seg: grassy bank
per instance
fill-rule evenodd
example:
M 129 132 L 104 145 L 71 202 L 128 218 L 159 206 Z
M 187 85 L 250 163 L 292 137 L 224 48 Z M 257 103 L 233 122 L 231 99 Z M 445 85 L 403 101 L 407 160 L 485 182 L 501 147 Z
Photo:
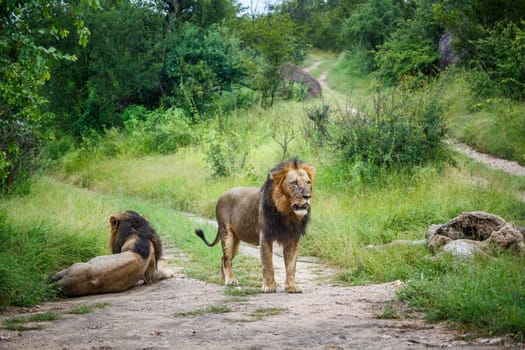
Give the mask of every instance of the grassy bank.
M 450 107 L 447 113 L 447 123 L 451 137 L 469 144 L 477 150 L 503 158 L 513 160 L 525 166 L 525 104 L 499 98 L 476 98 L 472 96 L 465 81 L 466 77 L 465 73 L 459 70 L 454 70 L 446 78 L 448 82 L 444 97 L 448 100 Z

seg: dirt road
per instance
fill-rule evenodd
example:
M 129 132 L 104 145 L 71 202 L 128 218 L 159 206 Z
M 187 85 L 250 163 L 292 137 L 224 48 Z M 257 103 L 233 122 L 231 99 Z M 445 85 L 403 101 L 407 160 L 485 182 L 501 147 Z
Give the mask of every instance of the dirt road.
M 429 324 L 417 317 L 406 319 L 382 319 L 377 317 L 394 304 L 396 290 L 401 286 L 401 282 L 355 287 L 344 287 L 331 284 L 327 280 L 333 272 L 312 259 L 302 257 L 298 264 L 297 279 L 305 292 L 301 294 L 284 293 L 281 285 L 276 294 L 257 294 L 233 297 L 225 293 L 225 287 L 187 278 L 179 272 L 175 278 L 148 286 L 138 285 L 126 292 L 68 299 L 43 304 L 39 308 L 15 310 L 0 314 L 0 321 L 16 316 L 49 312 L 60 313 L 60 320 L 41 322 L 42 330 L 14 331 L 0 330 L 0 349 L 172 349 L 421 349 L 431 347 L 447 347 L 457 349 L 480 349 L 523 348 L 504 338 L 464 340 L 469 338 L 448 328 L 445 324 Z M 277 280 L 282 282 L 284 278 L 283 260 L 275 254 L 274 259 Z M 71 315 L 72 308 L 94 305 L 92 313 Z M 243 246 L 242 253 L 258 256 L 257 249 Z M 163 263 L 177 269 L 169 255 Z M 210 268 L 210 273 L 220 273 L 218 268 Z

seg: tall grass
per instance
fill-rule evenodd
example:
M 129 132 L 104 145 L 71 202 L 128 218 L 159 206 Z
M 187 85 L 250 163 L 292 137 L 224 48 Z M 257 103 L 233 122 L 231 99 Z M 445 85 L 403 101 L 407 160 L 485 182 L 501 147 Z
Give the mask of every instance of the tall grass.
M 450 72 L 449 81 L 445 97 L 449 102 L 451 107 L 447 115 L 447 122 L 451 136 L 468 144 L 480 151 L 507 159 L 514 160 L 525 166 L 525 105 L 501 98 L 478 99 L 473 97 L 465 81 L 466 73 L 458 70 Z
M 496 258 L 479 256 L 473 261 L 464 262 L 454 261 L 454 268 L 433 278 L 421 278 L 414 280 L 400 291 L 400 297 L 419 309 L 426 311 L 428 319 L 432 321 L 448 320 L 461 324 L 467 324 L 469 329 L 484 335 L 491 335 L 503 333 L 513 333 L 518 341 L 525 339 L 525 275 L 522 270 L 525 263 L 524 257 L 517 257 L 504 254 Z

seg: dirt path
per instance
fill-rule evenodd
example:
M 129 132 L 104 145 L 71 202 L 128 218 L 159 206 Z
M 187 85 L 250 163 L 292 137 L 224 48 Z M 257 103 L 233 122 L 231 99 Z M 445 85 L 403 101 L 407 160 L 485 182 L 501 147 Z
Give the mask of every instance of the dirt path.
M 486 165 L 494 169 L 503 171 L 512 175 L 521 176 L 525 176 L 525 167 L 520 165 L 516 162 L 498 158 L 489 154 L 482 153 L 475 150 L 467 145 L 457 142 L 452 142 L 452 144 L 457 150 L 473 159 Z
M 525 176 L 525 166 L 521 166 L 516 162 L 503 159 L 477 151 L 468 145 L 455 141 L 451 141 L 450 143 L 455 149 L 471 158 L 488 166 L 494 169 L 500 170 L 512 175 L 521 176 Z M 340 94 L 340 93 L 330 88 L 327 80 L 330 70 L 326 70 L 320 74 L 318 80 L 323 90 L 323 94 L 336 95 Z M 324 61 L 316 61 L 310 66 L 305 68 L 305 71 L 310 71 L 317 68 Z M 353 112 L 356 113 L 355 109 Z
M 238 297 L 227 296 L 224 287 L 188 278 L 179 272 L 175 278 L 148 286 L 138 285 L 126 292 L 68 299 L 46 303 L 37 308 L 12 310 L 0 315 L 0 322 L 9 317 L 48 312 L 60 313 L 61 319 L 41 323 L 43 330 L 15 331 L 0 330 L 0 349 L 99 349 L 284 349 L 422 349 L 430 347 L 448 347 L 456 349 L 487 349 L 520 348 L 504 338 L 463 340 L 464 336 L 442 324 L 429 324 L 417 317 L 409 319 L 381 319 L 377 317 L 396 300 L 395 291 L 401 286 L 400 282 L 354 287 L 344 287 L 328 283 L 333 272 L 313 259 L 302 257 L 298 263 L 297 279 L 305 292 L 301 294 L 284 293 L 281 285 L 276 294 L 260 294 Z M 282 282 L 284 278 L 283 261 L 277 251 L 274 259 L 277 280 Z M 96 306 L 93 312 L 82 315 L 67 313 L 74 308 L 87 305 Z M 244 245 L 241 250 L 243 254 L 258 256 L 258 250 Z M 164 263 L 172 266 L 175 250 L 167 249 L 169 253 Z M 209 273 L 219 273 L 219 268 L 212 268 Z

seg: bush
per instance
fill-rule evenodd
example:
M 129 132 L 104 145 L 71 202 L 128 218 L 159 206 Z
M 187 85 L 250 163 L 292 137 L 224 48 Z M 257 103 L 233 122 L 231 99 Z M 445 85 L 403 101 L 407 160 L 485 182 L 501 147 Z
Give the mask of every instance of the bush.
M 248 151 L 241 152 L 242 149 L 239 134 L 232 132 L 229 135 L 213 133 L 209 137 L 208 143 L 209 147 L 206 153 L 206 159 L 212 170 L 215 177 L 224 177 L 233 175 L 239 170 L 244 168 L 246 158 Z
M 240 108 L 247 108 L 251 106 L 256 105 L 260 99 L 260 94 L 256 91 L 247 87 L 237 86 L 239 87 L 234 87 L 229 91 L 227 90 L 213 96 L 215 105 L 218 109 L 218 113 L 226 114 Z
M 165 72 L 168 88 L 168 96 L 163 103 L 170 105 L 179 106 L 195 119 L 211 111 L 214 107 L 213 101 L 225 91 L 231 91 L 233 87 L 242 85 L 246 72 L 243 63 L 245 54 L 240 48 L 240 41 L 225 27 L 214 25 L 204 29 L 189 23 L 184 23 L 176 28 L 166 39 L 167 50 Z
M 143 154 L 158 153 L 165 154 L 173 152 L 179 148 L 189 145 L 193 140 L 193 135 L 191 129 L 190 122 L 183 110 L 174 108 L 170 108 L 166 110 L 161 110 L 147 111 L 143 106 L 135 106 L 127 109 L 124 114 L 125 122 L 124 132 L 129 140 L 133 142 L 131 153 L 136 154 Z M 141 140 L 141 142 L 136 142 L 136 140 Z
M 478 53 L 471 62 L 477 67 L 470 76 L 469 80 L 476 94 L 483 97 L 490 97 L 497 96 L 506 97 L 521 101 L 525 100 L 525 30 L 512 23 L 505 26 L 501 25 L 490 31 L 487 37 L 479 39 L 475 42 Z
M 372 106 L 358 111 L 354 109 L 333 111 L 336 115 L 331 118 L 327 133 L 325 133 L 325 123 L 328 118 L 326 109 L 311 110 L 308 117 L 313 121 L 319 142 L 328 142 L 338 150 L 344 161 L 369 167 L 378 168 L 401 168 L 421 165 L 429 161 L 442 159 L 445 155 L 443 139 L 445 135 L 445 127 L 443 117 L 443 107 L 440 102 L 437 94 L 432 95 L 427 91 L 417 92 L 406 90 L 394 91 L 388 94 L 379 90 L 375 95 Z
M 423 96 L 414 98 L 407 95 L 395 96 L 387 96 L 379 92 L 374 99 L 373 109 L 368 113 L 359 112 L 355 114 L 351 112 L 346 112 L 337 126 L 335 133 L 335 141 L 337 146 L 343 152 L 343 156 L 348 160 L 365 162 L 378 167 L 392 167 L 420 165 L 430 160 L 438 159 L 444 146 L 442 140 L 445 134 L 445 128 L 443 118 L 443 109 L 436 99 Z

